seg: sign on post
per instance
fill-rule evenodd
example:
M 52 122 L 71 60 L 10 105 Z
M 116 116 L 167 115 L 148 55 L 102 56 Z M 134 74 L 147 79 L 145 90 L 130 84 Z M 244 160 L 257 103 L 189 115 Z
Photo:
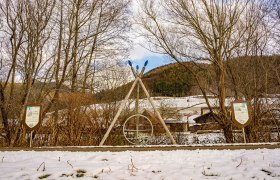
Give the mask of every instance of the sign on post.
M 235 101 L 231 103 L 232 111 L 233 115 L 233 119 L 236 125 L 242 128 L 244 139 L 245 144 L 246 142 L 245 132 L 244 128 L 249 124 L 251 119 L 250 115 L 250 111 L 249 104 L 247 101 Z
M 39 105 L 26 105 L 25 108 L 25 113 L 24 118 L 25 116 L 24 123 L 27 129 L 31 131 L 37 128 L 38 128 L 39 125 L 41 120 L 41 106 Z
M 235 101 L 231 103 L 233 104 L 232 105 L 233 119 L 237 126 L 245 128 L 243 127 L 247 126 L 250 122 L 250 110 L 246 101 Z

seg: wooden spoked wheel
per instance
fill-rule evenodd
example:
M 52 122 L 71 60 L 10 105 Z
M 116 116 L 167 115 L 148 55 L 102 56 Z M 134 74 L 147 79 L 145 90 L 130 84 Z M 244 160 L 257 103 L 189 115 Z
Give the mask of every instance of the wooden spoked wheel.
M 147 144 L 149 139 L 153 134 L 153 127 L 152 122 L 145 116 L 140 114 L 137 114 L 130 116 L 125 122 L 123 125 L 123 134 L 125 138 L 129 143 L 137 145 L 143 144 Z

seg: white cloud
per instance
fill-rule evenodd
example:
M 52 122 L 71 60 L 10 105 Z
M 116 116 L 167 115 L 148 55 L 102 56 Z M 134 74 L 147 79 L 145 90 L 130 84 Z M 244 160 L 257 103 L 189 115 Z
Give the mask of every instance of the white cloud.
M 142 58 L 153 56 L 163 56 L 160 54 L 154 53 L 141 46 L 142 45 L 146 46 L 144 45 L 147 43 L 145 39 L 144 38 L 139 36 L 139 34 L 137 34 L 138 30 L 142 28 L 136 23 L 134 23 L 132 27 L 132 31 L 131 31 L 130 35 L 129 35 L 133 42 L 133 46 L 130 51 L 130 55 L 129 58 L 133 61 L 139 61 L 144 59 Z M 132 1 L 132 7 L 133 17 L 135 18 L 137 17 L 135 17 L 139 10 L 139 2 L 137 1 Z
M 146 49 L 137 43 L 135 43 L 133 48 L 130 52 L 130 59 L 134 61 L 139 61 L 148 56 L 159 56 L 159 57 L 163 55 L 155 53 L 154 53 Z

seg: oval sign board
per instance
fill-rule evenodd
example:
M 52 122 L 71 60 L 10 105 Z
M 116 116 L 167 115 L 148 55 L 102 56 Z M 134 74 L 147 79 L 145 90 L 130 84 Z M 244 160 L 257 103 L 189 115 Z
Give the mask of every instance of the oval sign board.
M 235 101 L 231 103 L 233 115 L 233 119 L 235 123 L 239 126 L 243 127 L 247 126 L 250 122 L 250 109 L 247 101 Z
M 39 105 L 26 105 L 25 107 L 25 111 L 24 118 L 25 116 L 24 123 L 27 129 L 32 130 L 36 129 L 38 127 L 41 120 L 41 106 Z

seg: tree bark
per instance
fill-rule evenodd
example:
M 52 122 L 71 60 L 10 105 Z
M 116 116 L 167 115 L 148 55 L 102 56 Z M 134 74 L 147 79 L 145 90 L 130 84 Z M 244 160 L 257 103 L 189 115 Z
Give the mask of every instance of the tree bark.
M 10 145 L 11 141 L 10 132 L 8 121 L 8 116 L 5 105 L 5 101 L 4 90 L 2 85 L 0 82 L 0 109 L 2 117 L 2 121 L 5 131 L 6 135 L 5 138 L 7 145 Z

